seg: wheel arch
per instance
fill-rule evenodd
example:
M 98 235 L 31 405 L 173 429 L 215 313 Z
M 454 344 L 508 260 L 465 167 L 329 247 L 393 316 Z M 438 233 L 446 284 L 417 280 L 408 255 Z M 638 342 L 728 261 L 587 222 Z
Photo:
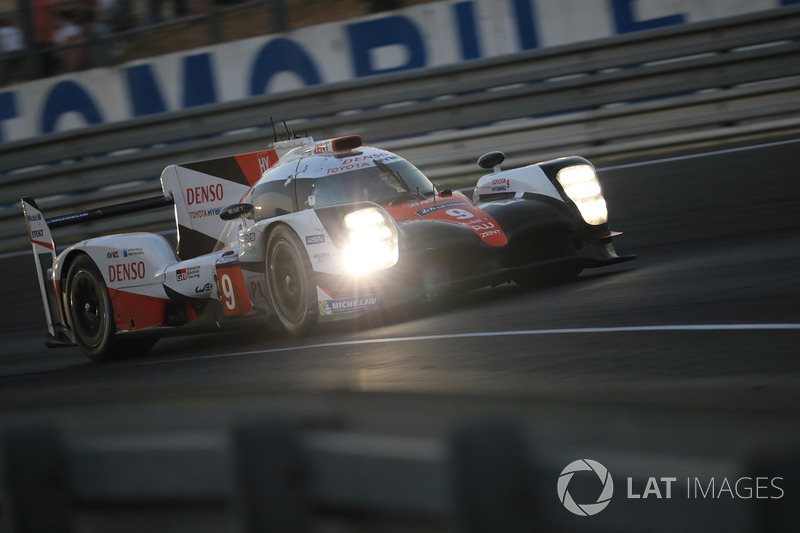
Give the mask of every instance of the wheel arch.
M 314 271 L 309 257 L 307 248 L 304 244 L 302 236 L 293 225 L 280 220 L 277 220 L 264 230 L 264 255 L 265 287 L 267 299 L 272 310 L 287 331 L 294 336 L 303 336 L 310 332 L 317 323 L 317 288 Z M 270 259 L 271 241 L 276 232 L 282 230 L 291 234 L 294 245 L 290 244 L 291 248 L 297 246 L 295 252 L 300 263 L 301 275 L 291 277 L 304 279 L 305 288 L 303 292 L 305 300 L 303 311 L 297 310 L 303 316 L 298 316 L 296 320 L 286 315 L 286 307 L 281 305 L 278 300 L 281 296 L 273 291 Z
M 78 248 L 70 248 L 58 259 L 56 264 L 58 268 L 54 268 L 54 279 L 57 289 L 57 295 L 60 314 L 65 325 L 71 330 L 72 328 L 65 300 L 67 291 L 67 276 L 72 265 L 79 257 L 85 256 L 91 260 L 102 276 L 103 276 L 102 270 L 100 270 L 96 263 L 85 250 Z

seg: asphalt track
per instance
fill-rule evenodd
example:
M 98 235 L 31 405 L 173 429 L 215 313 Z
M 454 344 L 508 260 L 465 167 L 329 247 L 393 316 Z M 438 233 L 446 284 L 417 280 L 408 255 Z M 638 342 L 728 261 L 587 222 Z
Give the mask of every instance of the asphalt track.
M 2 321 L 0 325 L 0 414 L 10 415 L 22 409 L 123 403 L 133 401 L 214 403 L 217 399 L 258 398 L 297 395 L 383 393 L 481 401 L 504 400 L 610 405 L 675 407 L 795 417 L 800 413 L 800 277 L 800 188 L 797 156 L 800 140 L 738 150 L 643 162 L 606 164 L 600 174 L 610 209 L 612 229 L 625 232 L 616 242 L 619 252 L 639 254 L 638 261 L 586 272 L 573 282 L 526 292 L 512 284 L 450 298 L 435 308 L 414 308 L 325 327 L 306 339 L 291 339 L 258 323 L 208 335 L 162 339 L 149 355 L 102 365 L 90 363 L 75 348 L 48 350 L 42 344 L 44 322 L 30 254 L 7 254 L 0 258 Z

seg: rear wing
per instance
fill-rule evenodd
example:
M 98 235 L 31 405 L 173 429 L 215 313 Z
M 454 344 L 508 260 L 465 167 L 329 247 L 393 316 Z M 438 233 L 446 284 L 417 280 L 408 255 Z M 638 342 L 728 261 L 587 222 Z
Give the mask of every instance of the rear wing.
M 164 196 L 170 196 L 174 199 L 178 241 L 177 256 L 184 260 L 212 252 L 223 242 L 228 234 L 228 222 L 220 218 L 219 214 L 224 207 L 240 202 L 266 171 L 277 163 L 279 156 L 274 148 L 259 151 L 167 166 L 160 176 Z
M 158 196 L 139 200 L 111 205 L 46 219 L 33 198 L 24 196 L 21 200 L 28 233 L 32 248 L 48 331 L 47 345 L 69 345 L 74 344 L 65 323 L 58 296 L 59 288 L 53 283 L 46 283 L 48 270 L 52 268 L 56 258 L 56 247 L 52 236 L 51 229 L 103 219 L 156 208 L 172 206 L 174 202 L 171 197 Z
M 96 208 L 56 217 L 45 219 L 33 198 L 26 197 L 21 200 L 33 253 L 49 334 L 45 342 L 50 346 L 69 345 L 74 344 L 65 320 L 59 296 L 60 289 L 53 280 L 50 284 L 48 272 L 55 263 L 57 252 L 51 230 L 57 228 L 164 207 L 174 206 L 177 226 L 178 255 L 182 260 L 210 252 L 215 248 L 226 223 L 218 215 L 223 207 L 240 201 L 266 170 L 277 162 L 281 153 L 308 143 L 308 138 L 277 143 L 278 151 L 274 148 L 259 151 L 167 166 L 161 174 L 162 195 L 143 199 Z

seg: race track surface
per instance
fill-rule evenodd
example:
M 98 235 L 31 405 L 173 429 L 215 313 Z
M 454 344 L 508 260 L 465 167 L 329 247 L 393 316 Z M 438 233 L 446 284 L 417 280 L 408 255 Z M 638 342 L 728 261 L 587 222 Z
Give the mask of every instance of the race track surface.
M 586 271 L 574 282 L 527 292 L 512 284 L 448 299 L 435 309 L 411 308 L 399 316 L 373 316 L 357 322 L 326 326 L 307 339 L 291 339 L 258 323 L 216 334 L 162 339 L 149 355 L 101 365 L 88 362 L 76 348 L 49 350 L 42 345 L 44 322 L 30 253 L 12 254 L 0 258 L 3 286 L 0 370 L 0 404 L 6 413 L 24 407 L 144 400 L 206 401 L 219 397 L 253 397 L 303 392 L 338 392 L 423 393 L 436 396 L 640 406 L 703 407 L 739 413 L 766 413 L 794 416 L 800 412 L 800 277 L 800 189 L 797 165 L 798 140 L 740 150 L 629 164 L 606 165 L 600 173 L 609 206 L 612 229 L 625 232 L 616 242 L 620 253 L 637 253 L 639 260 L 609 268 Z

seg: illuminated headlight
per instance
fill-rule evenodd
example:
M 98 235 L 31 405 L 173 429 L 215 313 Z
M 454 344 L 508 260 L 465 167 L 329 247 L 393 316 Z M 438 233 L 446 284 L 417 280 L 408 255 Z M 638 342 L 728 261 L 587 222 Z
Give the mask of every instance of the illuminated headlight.
M 607 208 L 595 170 L 589 165 L 579 165 L 565 168 L 560 170 L 557 175 L 557 179 L 570 199 L 574 202 L 585 222 L 591 225 L 599 225 L 607 222 Z
M 398 235 L 396 227 L 392 220 L 382 211 L 377 208 L 367 208 L 347 214 L 344 218 L 344 222 L 349 234 L 349 241 L 343 252 L 344 265 L 352 274 L 360 274 L 393 266 L 398 261 Z

